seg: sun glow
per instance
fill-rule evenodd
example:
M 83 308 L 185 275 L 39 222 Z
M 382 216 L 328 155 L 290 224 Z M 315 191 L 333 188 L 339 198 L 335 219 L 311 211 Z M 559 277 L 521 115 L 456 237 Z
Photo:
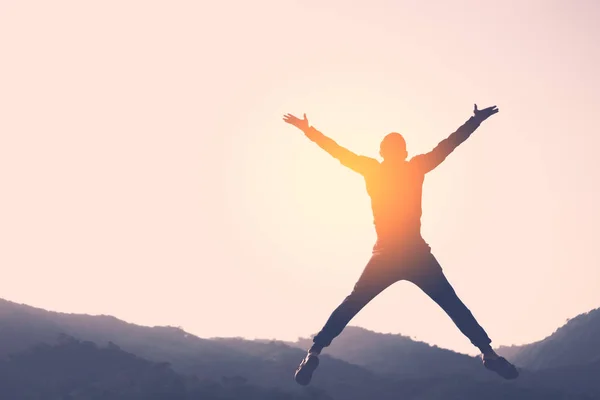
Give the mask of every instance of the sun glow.
M 315 332 L 352 287 L 368 259 L 375 237 L 369 201 L 363 179 L 337 162 L 282 119 L 283 114 L 307 115 L 310 123 L 343 146 L 357 153 L 377 158 L 380 140 L 391 131 L 405 136 L 410 157 L 430 150 L 470 116 L 473 102 L 499 105 L 501 112 L 424 181 L 422 231 L 461 295 L 499 345 L 536 340 L 570 316 L 598 305 L 596 288 L 600 280 L 595 230 L 600 224 L 597 136 L 593 135 L 599 88 L 596 6 L 523 1 L 517 14 L 512 4 L 475 2 L 467 8 L 441 2 L 433 9 L 426 2 L 386 1 L 375 7 L 369 2 L 236 2 L 233 13 L 230 2 L 153 2 L 137 1 L 117 2 L 0 2 L 0 31 L 2 40 L 0 181 L 3 188 L 0 211 L 0 264 L 6 268 L 0 292 L 11 300 L 67 312 L 110 314 L 135 323 L 180 325 L 201 336 L 241 336 L 292 339 Z M 472 348 L 447 317 L 417 291 L 392 289 L 352 321 L 369 329 L 415 335 L 435 344 L 469 352 Z M 509 298 L 488 295 L 490 276 L 495 286 L 511 293 Z M 307 285 L 312 291 L 309 299 L 301 297 Z M 522 322 L 535 314 L 535 324 Z

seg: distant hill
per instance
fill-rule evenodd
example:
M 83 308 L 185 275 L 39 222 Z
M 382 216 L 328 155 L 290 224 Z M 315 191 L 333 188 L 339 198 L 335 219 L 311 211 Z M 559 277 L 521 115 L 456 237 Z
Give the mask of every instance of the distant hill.
M 304 352 L 279 342 L 262 343 L 247 341 L 242 341 L 246 345 L 238 348 L 232 345 L 237 340 L 226 341 L 202 339 L 175 327 L 146 327 L 128 323 L 109 316 L 95 316 L 52 312 L 0 299 L 0 356 L 25 350 L 39 343 L 54 344 L 59 335 L 64 334 L 103 345 L 115 342 L 124 350 L 156 362 L 168 362 L 180 373 L 193 374 L 209 379 L 217 379 L 230 376 L 243 376 L 256 384 L 298 390 L 298 386 L 293 380 L 293 373 L 298 363 L 304 357 Z M 363 368 L 333 359 L 324 368 L 331 368 L 339 374 L 357 380 L 372 379 L 373 373 Z M 337 385 L 335 379 L 327 381 L 328 385 Z M 249 350 L 258 346 L 261 351 L 254 352 Z
M 592 363 L 544 369 L 533 371 L 528 371 L 519 381 L 517 386 L 556 391 L 568 392 L 571 395 L 586 395 L 596 400 L 600 399 L 600 384 L 599 380 L 600 374 L 600 360 Z
M 526 368 L 536 370 L 593 364 L 600 361 L 600 308 L 579 315 L 569 320 L 566 324 L 559 328 L 551 335 L 540 341 L 522 346 L 502 347 L 497 351 L 511 357 L 517 364 Z
M 458 375 L 462 374 L 483 379 L 492 377 L 488 371 L 482 368 L 482 361 L 477 357 L 473 357 L 413 340 L 403 335 L 377 333 L 358 327 L 348 326 L 324 352 L 328 355 L 369 369 L 382 374 L 392 374 L 406 378 L 425 378 L 433 376 Z M 305 350 L 310 347 L 312 340 L 304 338 L 292 344 Z
M 0 359 L 0 375 L 13 376 L 11 371 L 19 365 L 37 372 L 37 366 L 26 367 L 41 362 L 39 368 L 58 368 L 47 376 L 63 371 L 60 387 L 78 382 L 84 392 L 92 387 L 118 386 L 121 378 L 110 375 L 110 369 L 123 379 L 136 381 L 135 374 L 115 367 L 96 371 L 94 364 L 100 361 L 85 357 L 125 357 L 117 363 L 123 366 L 131 365 L 140 372 L 160 370 L 162 375 L 150 380 L 164 381 L 169 390 L 179 390 L 177 399 L 199 390 L 217 390 L 208 397 L 193 397 L 225 400 L 244 399 L 293 399 L 362 400 L 370 398 L 381 400 L 403 399 L 412 400 L 497 399 L 526 400 L 590 400 L 599 386 L 584 379 L 585 390 L 572 391 L 571 384 L 581 377 L 572 370 L 557 372 L 566 378 L 549 384 L 543 374 L 531 372 L 526 378 L 517 382 L 507 382 L 483 368 L 477 359 L 415 341 L 400 335 L 384 335 L 357 328 L 349 328 L 321 359 L 321 365 L 310 387 L 300 387 L 292 381 L 293 372 L 306 351 L 306 340 L 291 345 L 279 341 L 247 340 L 236 338 L 202 339 L 174 327 L 145 327 L 127 323 L 112 317 L 56 313 L 0 299 Z M 77 352 L 88 355 L 68 361 L 76 363 L 65 369 L 61 367 L 66 352 L 64 338 L 75 337 Z M 33 388 L 47 384 L 44 369 L 36 373 L 40 383 L 30 376 L 28 385 Z M 149 397 L 93 397 L 82 395 L 80 399 L 153 398 Z M 200 382 L 213 382 L 207 386 L 190 386 L 190 379 Z M 160 388 L 153 388 L 148 381 L 148 393 L 160 393 Z M 32 347 L 38 346 L 33 359 L 27 358 Z M 0 383 L 12 390 L 9 382 L 0 378 Z M 146 387 L 145 378 L 139 377 L 141 387 Z M 0 384 L 0 398 L 19 398 L 2 396 Z M 83 363 L 80 368 L 75 366 L 77 361 Z M 41 390 L 56 390 L 45 386 Z M 596 370 L 589 369 L 586 377 Z
M 0 397 L 14 400 L 37 399 L 52 400 L 77 399 L 118 400 L 190 400 L 194 399 L 229 400 L 330 400 L 347 398 L 345 393 L 338 397 L 331 396 L 322 390 L 310 388 L 293 393 L 271 388 L 262 388 L 248 383 L 244 377 L 237 376 L 218 380 L 208 380 L 176 373 L 165 363 L 154 363 L 124 351 L 112 343 L 103 348 L 91 342 L 82 341 L 63 335 L 56 345 L 41 344 L 0 361 Z M 505 399 L 526 400 L 558 400 L 563 398 L 551 392 L 522 390 L 500 385 L 449 379 L 433 379 L 409 383 L 388 393 L 384 398 L 400 398 L 412 400 L 484 399 L 495 400 Z M 584 396 L 568 397 L 573 400 L 590 400 Z M 373 394 L 379 389 L 371 388 Z
M 229 359 L 244 362 L 244 356 L 218 344 L 189 334 L 179 328 L 171 327 L 145 327 L 125 322 L 111 316 L 96 316 L 50 312 L 45 310 L 0 299 L 0 356 L 16 351 L 20 351 L 40 342 L 54 343 L 59 334 L 65 334 L 104 345 L 110 342 L 118 343 L 124 350 L 141 355 L 151 360 L 172 362 L 183 368 L 190 367 L 185 363 L 191 353 L 221 360 L 226 365 Z M 211 367 L 218 370 L 218 364 Z
M 104 349 L 91 342 L 82 341 L 63 335 L 59 343 L 54 345 L 40 344 L 26 351 L 15 354 L 0 362 L 0 398 L 13 400 L 28 399 L 60 400 L 67 399 L 114 399 L 165 400 L 209 399 L 232 400 L 236 399 L 255 400 L 279 400 L 283 399 L 304 400 L 333 400 L 330 396 L 316 390 L 293 394 L 273 389 L 266 389 L 248 384 L 241 376 L 218 381 L 201 379 L 176 373 L 165 363 L 154 363 L 123 351 L 114 344 L 110 344 Z
M 166 327 L 145 327 L 127 323 L 113 317 L 70 314 L 52 312 L 0 299 L 0 356 L 26 349 L 40 342 L 53 344 L 61 333 L 103 345 L 114 342 L 124 350 L 156 362 L 165 361 L 170 363 L 177 372 L 196 375 L 205 379 L 220 379 L 224 377 L 244 376 L 251 383 L 265 387 L 275 387 L 297 393 L 302 390 L 293 380 L 293 372 L 306 352 L 279 342 L 250 341 L 239 339 L 201 339 L 178 328 Z M 325 355 L 320 368 L 321 374 L 316 376 L 311 387 L 334 393 L 345 393 L 348 400 L 357 400 L 374 395 L 381 400 L 392 399 L 401 388 L 400 383 L 380 377 L 367 369 Z

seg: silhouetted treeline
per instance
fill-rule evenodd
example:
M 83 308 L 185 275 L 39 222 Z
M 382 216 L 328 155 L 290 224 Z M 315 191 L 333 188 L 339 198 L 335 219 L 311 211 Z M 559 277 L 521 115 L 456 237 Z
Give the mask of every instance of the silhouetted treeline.
M 168 363 L 159 363 L 151 362 L 124 351 L 114 344 L 102 348 L 91 342 L 79 340 L 63 335 L 56 345 L 41 344 L 27 351 L 12 355 L 0 362 L 0 398 L 16 400 L 22 399 L 67 400 L 159 399 L 185 400 L 192 399 L 237 400 L 304 400 L 313 399 L 326 400 L 332 399 L 316 389 L 294 394 L 274 389 L 267 389 L 248 384 L 244 377 L 223 377 L 220 381 L 204 380 L 197 377 L 184 376 L 173 371 Z
M 385 335 L 350 326 L 322 357 L 319 371 L 308 388 L 298 386 L 293 380 L 293 371 L 306 351 L 307 339 L 292 343 L 269 340 L 245 340 L 240 338 L 202 339 L 174 327 L 145 327 L 127 323 L 113 317 L 57 313 L 0 300 L 0 400 L 39 399 L 167 399 L 248 400 L 258 399 L 413 400 L 600 400 L 600 346 L 595 346 L 600 335 L 600 311 L 596 310 L 574 318 L 547 339 L 531 345 L 511 348 L 514 358 L 523 360 L 525 369 L 517 381 L 507 382 L 485 370 L 478 359 L 418 342 L 401 335 Z

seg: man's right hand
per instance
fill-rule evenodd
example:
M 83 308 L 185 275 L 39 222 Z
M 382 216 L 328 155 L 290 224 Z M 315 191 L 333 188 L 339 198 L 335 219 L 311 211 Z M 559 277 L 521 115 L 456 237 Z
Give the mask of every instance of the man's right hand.
M 304 119 L 300 119 L 291 114 L 286 114 L 283 119 L 285 122 L 290 124 L 305 132 L 307 131 L 309 127 L 309 123 L 305 113 L 304 115 Z
M 485 108 L 481 110 L 479 110 L 477 104 L 475 104 L 474 107 L 474 117 L 480 122 L 482 122 L 499 111 L 497 107 L 498 106 L 493 106 Z

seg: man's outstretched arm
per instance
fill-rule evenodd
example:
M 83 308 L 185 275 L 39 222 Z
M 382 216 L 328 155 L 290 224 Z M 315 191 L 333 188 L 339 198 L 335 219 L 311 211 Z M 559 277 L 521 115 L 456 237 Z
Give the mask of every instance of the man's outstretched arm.
M 474 115 L 447 138 L 440 142 L 433 150 L 428 153 L 414 157 L 410 162 L 417 164 L 424 173 L 430 172 L 440 164 L 462 143 L 476 130 L 483 121 L 499 111 L 496 106 L 494 106 L 479 110 L 475 103 L 474 110 Z
M 299 129 L 303 131 L 307 138 L 314 142 L 333 157 L 340 161 L 341 164 L 361 174 L 365 174 L 372 165 L 378 161 L 368 157 L 358 155 L 347 149 L 341 146 L 332 139 L 328 137 L 310 125 L 304 113 L 304 119 L 300 119 L 290 114 L 286 114 L 283 118 L 285 122 L 295 126 Z

